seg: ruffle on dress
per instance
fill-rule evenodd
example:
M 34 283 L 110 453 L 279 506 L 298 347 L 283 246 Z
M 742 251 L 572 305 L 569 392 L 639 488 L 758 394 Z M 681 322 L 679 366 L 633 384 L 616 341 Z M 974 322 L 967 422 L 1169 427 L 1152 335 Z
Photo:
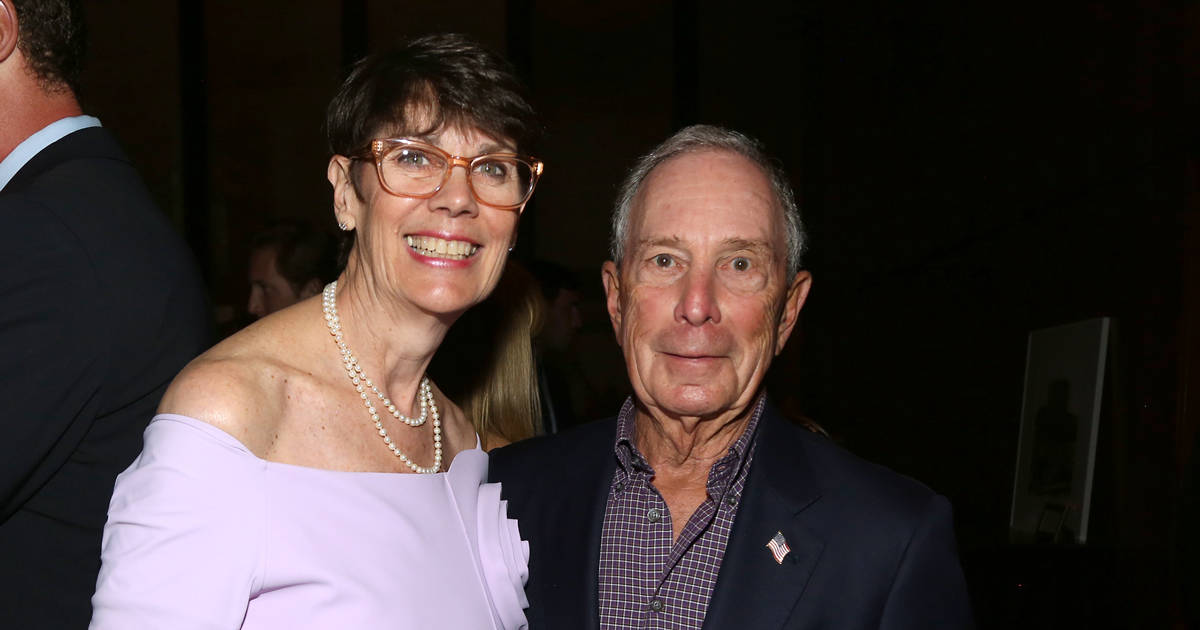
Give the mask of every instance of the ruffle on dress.
M 488 463 L 487 454 L 479 449 L 463 451 L 457 454 L 446 476 L 469 539 L 476 548 L 481 576 L 488 591 L 500 627 L 506 630 L 522 630 L 529 626 L 523 609 L 529 607 L 524 588 L 528 575 L 529 543 L 521 539 L 517 521 L 507 517 L 507 501 L 501 500 L 500 483 L 486 483 Z

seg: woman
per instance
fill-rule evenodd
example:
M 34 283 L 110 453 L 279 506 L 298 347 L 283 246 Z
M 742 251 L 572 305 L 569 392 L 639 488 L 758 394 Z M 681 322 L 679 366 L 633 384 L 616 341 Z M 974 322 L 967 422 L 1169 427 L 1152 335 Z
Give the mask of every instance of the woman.
M 327 130 L 333 155 L 328 167 L 338 225 L 352 236 L 346 270 L 317 297 L 270 315 L 196 359 L 173 381 L 145 435 L 145 450 L 117 482 L 104 535 L 103 562 L 94 604 L 93 628 L 269 628 L 522 627 L 527 549 L 507 515 L 496 484 L 484 484 L 487 460 L 469 420 L 423 375 L 451 322 L 494 289 L 516 235 L 517 220 L 536 183 L 542 163 L 523 155 L 537 126 L 507 65 L 460 36 L 430 36 L 358 63 L 329 106 Z

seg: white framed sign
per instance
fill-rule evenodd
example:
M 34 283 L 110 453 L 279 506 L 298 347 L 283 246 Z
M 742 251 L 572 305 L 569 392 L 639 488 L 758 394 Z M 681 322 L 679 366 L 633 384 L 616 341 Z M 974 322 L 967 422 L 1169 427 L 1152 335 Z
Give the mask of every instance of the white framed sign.
M 1024 390 L 1010 523 L 1010 529 L 1019 540 L 1086 543 L 1100 412 L 1111 318 L 1104 317 L 1034 331 L 1029 334 Z

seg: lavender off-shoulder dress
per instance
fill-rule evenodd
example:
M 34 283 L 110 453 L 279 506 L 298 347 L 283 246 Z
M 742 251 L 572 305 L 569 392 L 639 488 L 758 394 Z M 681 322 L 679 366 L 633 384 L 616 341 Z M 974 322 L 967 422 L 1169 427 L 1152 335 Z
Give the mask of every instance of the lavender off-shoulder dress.
M 213 426 L 185 416 L 158 415 L 146 430 L 143 453 L 117 480 L 104 533 L 102 559 L 91 628 L 124 630 L 143 628 L 200 629 L 407 628 L 504 629 L 525 627 L 523 584 L 527 576 L 528 545 L 519 538 L 516 522 L 507 518 L 498 485 L 486 483 L 487 455 L 478 448 L 457 453 L 448 472 L 429 475 L 329 471 L 270 462 L 257 458 L 236 439 Z

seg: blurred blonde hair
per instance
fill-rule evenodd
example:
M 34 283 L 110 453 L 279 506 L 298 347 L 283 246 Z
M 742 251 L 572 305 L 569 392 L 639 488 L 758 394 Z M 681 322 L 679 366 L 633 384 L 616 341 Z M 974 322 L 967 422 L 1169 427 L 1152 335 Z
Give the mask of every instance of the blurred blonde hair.
M 529 272 L 510 260 L 496 288 L 488 299 L 466 312 L 451 328 L 431 363 L 430 374 L 445 394 L 458 404 L 472 422 L 486 449 L 529 438 L 538 433 L 542 424 L 536 360 L 532 341 L 541 328 L 545 304 L 537 284 Z

